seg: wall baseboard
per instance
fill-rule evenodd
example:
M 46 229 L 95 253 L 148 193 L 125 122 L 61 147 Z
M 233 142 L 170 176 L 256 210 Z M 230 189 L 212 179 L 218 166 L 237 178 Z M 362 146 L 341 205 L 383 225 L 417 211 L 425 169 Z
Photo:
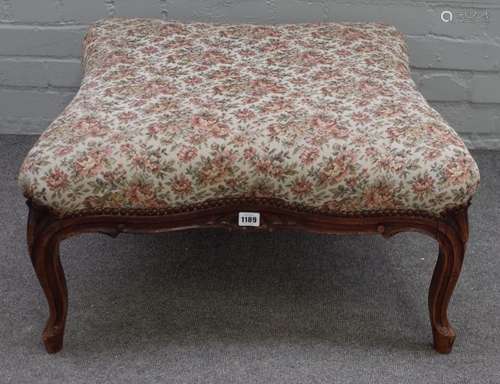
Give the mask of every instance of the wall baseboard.
M 485 134 L 471 133 L 458 133 L 462 138 L 469 149 L 474 150 L 500 150 L 500 133 L 496 134 L 489 134 L 483 133 Z

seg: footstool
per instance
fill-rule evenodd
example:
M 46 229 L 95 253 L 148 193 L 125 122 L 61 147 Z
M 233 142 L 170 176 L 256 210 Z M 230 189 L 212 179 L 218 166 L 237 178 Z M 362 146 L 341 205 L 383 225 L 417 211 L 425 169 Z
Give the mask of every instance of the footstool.
M 408 55 L 403 36 L 393 27 L 379 24 L 335 23 L 272 25 L 227 25 L 171 22 L 148 19 L 111 18 L 98 22 L 87 31 L 83 46 L 84 75 L 79 93 L 32 147 L 20 170 L 19 181 L 29 206 L 27 237 L 31 259 L 51 310 L 42 338 L 49 353 L 61 350 L 67 311 L 67 289 L 59 255 L 59 241 L 76 234 L 94 232 L 115 236 L 122 232 L 155 233 L 191 228 L 214 227 L 269 230 L 287 228 L 334 234 L 377 233 L 387 237 L 405 231 L 423 232 L 439 242 L 439 254 L 430 286 L 428 302 L 435 349 L 443 353 L 450 352 L 456 335 L 447 318 L 447 307 L 461 270 L 468 234 L 467 207 L 479 184 L 478 168 L 461 139 L 420 94 L 410 76 Z

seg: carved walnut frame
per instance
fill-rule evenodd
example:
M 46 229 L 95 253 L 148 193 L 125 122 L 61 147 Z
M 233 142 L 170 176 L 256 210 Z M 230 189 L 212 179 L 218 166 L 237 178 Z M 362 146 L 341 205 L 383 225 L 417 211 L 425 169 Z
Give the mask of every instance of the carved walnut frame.
M 285 229 L 293 229 L 332 234 L 345 234 L 378 233 L 387 238 L 403 231 L 414 231 L 426 234 L 437 240 L 439 244 L 439 254 L 430 285 L 428 303 L 435 350 L 441 353 L 450 353 L 456 336 L 447 316 L 448 304 L 461 270 L 468 234 L 467 206 L 449 211 L 440 217 L 435 217 L 413 212 L 395 212 L 372 213 L 361 216 L 347 215 L 334 216 L 330 214 L 305 211 L 263 201 L 238 200 L 234 199 L 210 206 L 204 205 L 168 214 L 152 211 L 147 214 L 113 213 L 100 212 L 92 214 L 84 213 L 76 216 L 60 218 L 47 209 L 28 200 L 29 212 L 27 235 L 29 251 L 33 265 L 48 302 L 50 313 L 42 336 L 47 352 L 56 353 L 62 349 L 68 301 L 66 282 L 59 255 L 59 243 L 64 239 L 80 233 L 104 233 L 114 237 L 123 232 L 138 233 L 156 233 L 193 228 L 218 227 L 248 229 L 248 227 L 238 227 L 237 219 L 239 211 L 261 212 L 261 226 L 257 228 L 266 230 Z

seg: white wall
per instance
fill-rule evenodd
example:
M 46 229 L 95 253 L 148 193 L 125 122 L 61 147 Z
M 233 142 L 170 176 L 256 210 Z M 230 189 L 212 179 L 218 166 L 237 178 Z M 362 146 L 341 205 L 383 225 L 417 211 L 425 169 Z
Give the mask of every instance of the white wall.
M 224 22 L 245 22 L 268 23 L 318 21 L 380 21 L 394 24 L 407 34 L 415 80 L 424 94 L 466 140 L 472 140 L 471 146 L 500 146 L 500 1 L 472 1 L 360 0 L 332 1 L 328 0 L 89 0 L 0 0 L 0 133 L 40 133 L 69 101 L 79 86 L 80 76 L 80 42 L 87 25 L 100 18 L 113 15 L 154 17 L 170 19 Z M 441 13 L 446 10 L 452 11 L 456 19 L 451 23 L 442 22 Z M 489 18 L 482 17 L 486 11 Z

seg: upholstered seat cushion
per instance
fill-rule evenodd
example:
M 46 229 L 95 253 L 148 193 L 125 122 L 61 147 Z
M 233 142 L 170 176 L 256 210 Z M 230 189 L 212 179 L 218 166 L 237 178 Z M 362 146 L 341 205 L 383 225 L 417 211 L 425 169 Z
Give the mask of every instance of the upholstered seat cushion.
M 50 208 L 60 216 L 88 213 L 155 213 L 220 203 L 228 199 L 258 199 L 301 209 L 339 214 L 359 214 L 382 211 L 416 211 L 431 215 L 440 215 L 448 209 L 467 204 L 480 182 L 478 169 L 459 136 L 426 102 L 411 79 L 404 38 L 393 27 L 376 24 L 339 24 L 333 23 L 263 26 L 255 25 L 218 25 L 198 23 L 187 24 L 157 20 L 113 18 L 101 21 L 90 28 L 84 42 L 84 76 L 80 90 L 72 102 L 42 135 L 25 160 L 18 178 L 27 198 Z

